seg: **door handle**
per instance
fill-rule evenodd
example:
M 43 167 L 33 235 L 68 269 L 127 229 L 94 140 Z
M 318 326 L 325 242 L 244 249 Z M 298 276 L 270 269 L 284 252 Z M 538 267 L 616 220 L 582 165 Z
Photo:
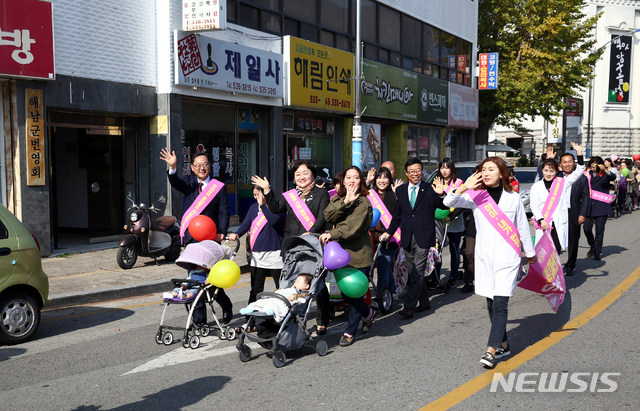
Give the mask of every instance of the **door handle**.
M 11 249 L 8 247 L 4 247 L 0 248 L 0 256 L 6 256 L 10 254 L 11 253 Z

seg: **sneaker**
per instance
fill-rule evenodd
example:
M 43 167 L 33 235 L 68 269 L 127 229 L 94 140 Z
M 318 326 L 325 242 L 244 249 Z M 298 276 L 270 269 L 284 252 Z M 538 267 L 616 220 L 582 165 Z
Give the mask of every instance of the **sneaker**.
M 480 359 L 480 363 L 489 368 L 494 368 L 495 364 L 495 357 L 490 352 L 486 352 Z
M 508 343 L 506 348 L 505 348 L 502 346 L 499 347 L 496 351 L 495 358 L 497 359 L 511 355 L 510 354 L 510 347 Z
M 474 291 L 474 285 L 471 283 L 465 283 L 460 292 L 464 294 L 465 293 L 470 293 Z
M 168 292 L 164 292 L 162 296 L 164 300 L 165 299 L 173 299 L 174 297 L 172 293 Z

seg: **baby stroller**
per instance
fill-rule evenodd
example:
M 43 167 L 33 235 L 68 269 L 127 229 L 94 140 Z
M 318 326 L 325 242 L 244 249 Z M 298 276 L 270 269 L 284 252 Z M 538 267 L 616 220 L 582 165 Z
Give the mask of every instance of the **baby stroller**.
M 218 292 L 218 288 L 208 284 L 188 279 L 172 279 L 173 287 L 179 287 L 185 283 L 188 288 L 197 287 L 197 293 L 188 298 L 165 298 L 163 302 L 164 306 L 160 324 L 155 339 L 158 344 L 170 345 L 174 340 L 173 333 L 168 329 L 179 329 L 164 325 L 165 316 L 169 305 L 183 305 L 188 313 L 182 341 L 183 348 L 197 349 L 200 344 L 200 337 L 207 337 L 210 333 L 210 327 L 206 324 L 196 325 L 193 321 L 194 311 L 199 301 L 203 299 L 204 303 L 210 307 L 215 322 L 218 329 L 218 337 L 222 340 L 234 340 L 236 336 L 235 328 L 221 325 L 216 315 L 213 304 Z M 210 269 L 214 264 L 223 259 L 233 260 L 241 244 L 237 241 L 235 251 L 225 245 L 221 245 L 213 241 L 203 241 L 203 242 L 188 245 L 200 253 L 196 262 L 194 254 L 185 252 L 176 260 L 176 264 L 183 268 L 190 270 L 199 265 Z
M 283 267 L 280 278 L 280 288 L 284 289 L 292 286 L 299 274 L 311 274 L 312 278 L 308 294 L 300 304 L 293 305 L 284 297 L 276 293 L 264 292 L 258 294 L 256 298 L 277 298 L 283 301 L 289 308 L 282 322 L 277 322 L 273 315 L 260 312 L 254 312 L 249 315 L 248 323 L 256 324 L 257 335 L 249 333 L 246 327 L 240 335 L 236 347 L 239 352 L 239 357 L 242 362 L 251 361 L 252 353 L 251 347 L 245 344 L 245 339 L 256 343 L 268 350 L 273 359 L 273 364 L 280 369 L 286 362 L 285 350 L 292 350 L 307 346 L 315 347 L 316 353 L 321 356 L 327 355 L 328 345 L 323 339 L 311 344 L 312 331 L 307 326 L 311 304 L 322 288 L 326 269 L 323 266 L 323 250 L 318 238 L 312 235 L 289 237 L 283 244 L 284 258 Z
M 614 213 L 615 218 L 619 218 L 623 214 L 632 212 L 632 201 L 631 190 L 627 181 L 625 177 L 621 177 L 620 181 L 618 185 L 613 207 Z
M 429 261 L 433 258 L 432 262 L 428 262 L 425 270 L 425 274 L 428 278 L 428 289 L 441 289 L 446 294 L 448 294 L 450 290 L 450 286 L 447 280 L 441 279 L 434 266 L 441 261 L 442 250 L 444 248 L 447 237 L 448 224 L 446 224 L 444 219 L 435 219 L 436 242 L 436 246 L 431 248 L 429 252 L 430 256 Z M 430 270 L 430 264 L 433 264 L 432 268 Z
M 387 247 L 389 243 L 389 238 L 385 241 L 380 241 L 375 251 L 373 258 L 373 263 L 367 276 L 373 290 L 374 296 L 376 298 L 377 308 L 383 315 L 389 314 L 391 312 L 394 299 L 391 289 L 387 286 L 383 287 L 379 296 L 378 293 L 378 289 L 377 284 L 378 278 L 376 275 L 376 281 L 374 281 L 374 272 L 377 274 L 376 268 L 378 260 L 382 247 Z M 372 234 L 378 232 L 377 230 L 371 230 Z M 367 299 L 365 296 L 365 302 Z

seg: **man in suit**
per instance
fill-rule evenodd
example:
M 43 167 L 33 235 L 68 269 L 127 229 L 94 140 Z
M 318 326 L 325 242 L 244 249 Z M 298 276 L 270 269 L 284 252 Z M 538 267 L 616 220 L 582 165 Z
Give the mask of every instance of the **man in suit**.
M 199 153 L 192 157 L 191 169 L 194 175 L 184 175 L 181 179 L 177 174 L 177 159 L 175 153 L 163 148 L 160 158 L 169 165 L 168 178 L 172 187 L 182 193 L 185 197 L 183 213 L 188 210 L 196 199 L 211 180 L 210 173 L 210 163 L 205 153 Z M 215 241 L 219 242 L 223 240 L 228 231 L 230 214 L 226 186 L 222 188 L 206 207 L 199 214 L 210 217 L 215 223 L 217 230 Z M 215 300 L 220 304 L 223 310 L 223 323 L 228 324 L 232 318 L 232 302 L 226 294 L 223 289 L 219 289 Z M 193 322 L 198 323 L 206 323 L 206 307 L 199 303 L 194 312 Z M 195 241 L 187 229 L 183 240 L 185 245 Z
M 422 181 L 423 166 L 420 160 L 414 157 L 409 159 L 405 165 L 405 170 L 408 180 L 408 184 L 403 184 L 396 189 L 397 203 L 392 221 L 387 231 L 381 235 L 380 240 L 385 242 L 400 226 L 401 234 L 401 244 L 405 253 L 409 274 L 407 286 L 407 292 L 404 302 L 404 309 L 398 313 L 404 317 L 411 318 L 415 312 L 422 312 L 430 309 L 430 303 L 428 297 L 427 279 L 424 275 L 429 249 L 436 245 L 435 216 L 435 208 L 444 208 L 442 196 L 444 192 L 442 185 L 432 186 Z
M 573 276 L 576 264 L 580 234 L 580 225 L 584 223 L 586 214 L 588 216 L 589 198 L 589 191 L 588 182 L 586 176 L 582 175 L 570 188 L 569 199 L 570 203 L 568 209 L 569 216 L 568 245 L 568 259 L 564 267 L 564 272 L 566 276 Z M 561 158 L 560 164 L 565 177 L 569 176 L 575 169 L 575 162 L 573 154 L 569 153 L 565 153 Z M 582 156 L 578 156 L 578 161 L 582 164 Z

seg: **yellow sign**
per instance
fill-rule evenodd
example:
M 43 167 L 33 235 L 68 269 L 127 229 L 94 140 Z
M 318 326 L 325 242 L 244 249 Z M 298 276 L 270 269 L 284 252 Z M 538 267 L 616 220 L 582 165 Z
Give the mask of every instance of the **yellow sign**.
M 285 89 L 285 106 L 293 106 L 310 108 L 325 111 L 354 113 L 354 94 L 352 81 L 354 66 L 354 54 L 290 36 L 284 36 L 284 58 L 286 70 Z
M 25 110 L 26 124 L 25 128 L 26 136 L 27 186 L 41 186 L 45 185 L 45 152 L 44 141 L 45 134 L 43 110 L 43 91 L 35 89 L 25 89 Z
M 150 134 L 168 134 L 169 130 L 168 129 L 168 116 L 164 115 L 165 116 L 159 116 L 151 117 L 150 124 Z

